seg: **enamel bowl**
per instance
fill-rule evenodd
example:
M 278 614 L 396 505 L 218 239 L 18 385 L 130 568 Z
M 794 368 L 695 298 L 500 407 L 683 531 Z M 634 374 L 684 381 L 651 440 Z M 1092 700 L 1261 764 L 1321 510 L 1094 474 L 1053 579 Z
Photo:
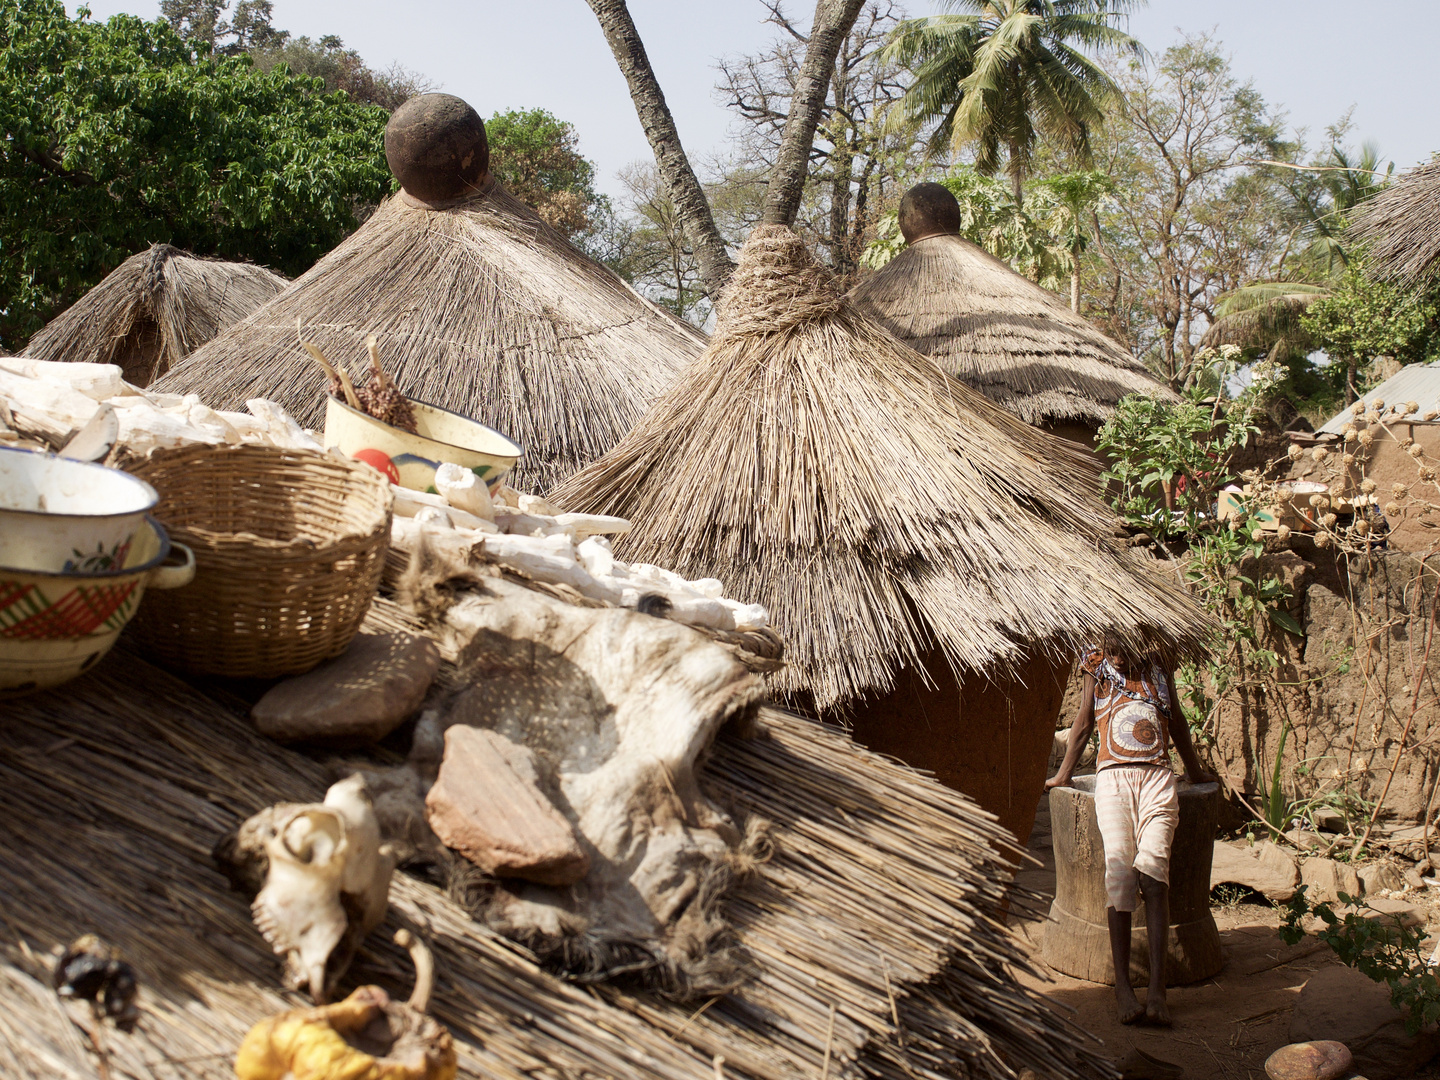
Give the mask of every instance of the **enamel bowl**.
M 89 669 L 107 653 L 137 609 L 147 587 L 166 589 L 188 585 L 195 573 L 194 555 L 183 544 L 171 544 L 162 526 L 145 517 L 123 553 L 120 567 L 92 573 L 40 571 L 0 567 L 0 699 L 59 685 Z M 173 551 L 181 560 L 180 565 L 165 565 Z
M 0 448 L 0 567 L 62 573 L 102 573 L 127 565 L 129 550 L 148 515 L 158 502 L 158 495 L 148 483 L 118 470 L 31 450 Z
M 335 447 L 353 459 L 371 465 L 400 487 L 421 491 L 434 491 L 434 476 L 438 465 L 449 462 L 475 472 L 493 492 L 513 469 L 523 449 L 503 435 L 467 417 L 411 398 L 418 433 L 413 434 L 378 420 L 352 407 L 332 395 L 327 400 L 324 442 L 326 448 Z

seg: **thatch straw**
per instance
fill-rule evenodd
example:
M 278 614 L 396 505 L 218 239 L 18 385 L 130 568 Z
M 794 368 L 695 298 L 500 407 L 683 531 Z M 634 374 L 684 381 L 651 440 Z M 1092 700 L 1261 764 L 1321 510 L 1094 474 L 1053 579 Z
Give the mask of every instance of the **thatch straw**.
M 764 1080 L 812 1080 L 826 1071 L 834 1078 L 1009 1077 L 1026 1066 L 1055 1079 L 1108 1074 L 1104 1064 L 1047 1002 L 1018 987 L 1011 973 L 1023 954 L 994 916 L 1009 876 L 1000 829 L 967 799 L 902 766 L 860 749 L 838 732 L 768 710 L 763 738 L 724 733 L 702 773 L 707 794 L 738 816 L 758 815 L 773 823 L 774 854 L 728 902 L 728 914 L 755 963 L 755 978 L 737 993 L 698 1008 L 596 986 L 584 992 L 541 971 L 522 951 L 474 922 L 434 886 L 401 873 L 392 885 L 390 919 L 367 943 L 345 986 L 372 981 L 404 994 L 411 978 L 408 960 L 389 940 L 399 925 L 414 927 L 435 951 L 438 979 L 431 1010 L 455 1033 L 463 1076 L 711 1080 L 717 1053 L 730 1074 Z M 89 1038 L 74 1038 L 45 988 L 44 955 L 88 930 L 119 946 L 141 974 L 143 1014 L 135 1034 L 99 1030 L 110 1078 L 215 1080 L 232 1076 L 233 1052 L 250 1024 L 293 1003 L 276 992 L 278 964 L 251 925 L 244 897 L 229 891 L 208 856 L 216 838 L 271 801 L 315 799 L 329 780 L 326 767 L 256 736 L 239 701 L 225 691 L 186 684 L 148 665 L 122 647 L 91 674 L 58 690 L 10 703 L 0 733 L 0 893 L 5 896 L 0 969 L 0 1061 L 43 1061 L 55 1076 L 97 1076 Z M 382 600 L 374 607 L 373 627 L 410 625 Z
M 118 364 L 129 382 L 142 386 L 159 377 L 212 338 L 277 295 L 287 284 L 286 279 L 260 266 L 197 257 L 165 244 L 157 244 L 127 260 L 31 338 L 23 355 L 45 360 Z
M 568 509 L 624 515 L 636 526 L 614 546 L 620 557 L 668 566 L 689 577 L 719 576 L 730 595 L 765 604 L 786 644 L 787 667 L 771 681 L 780 694 L 808 693 L 821 711 L 892 687 L 895 674 L 937 644 L 958 670 L 1010 670 L 1035 646 L 1066 654 L 1111 627 L 1138 650 L 1181 653 L 1199 650 L 1207 623 L 1184 589 L 1140 577 L 1109 538 L 1111 517 L 1088 489 L 1094 486 L 1075 446 L 1023 424 L 949 376 L 838 298 L 797 237 L 781 226 L 761 226 L 747 242 L 706 352 L 614 451 L 567 482 L 554 497 Z M 802 272 L 814 288 L 797 296 L 774 288 L 775 280 Z
M 1350 237 L 1366 245 L 1366 267 L 1368 272 L 1382 279 L 1417 288 L 1432 281 L 1440 267 L 1440 179 L 1440 161 L 1433 161 L 1407 171 L 1394 182 L 1355 208 L 1351 215 Z
M 271 302 L 206 346 L 158 385 L 161 390 L 198 393 L 214 408 L 239 408 L 247 398 L 262 396 L 278 402 L 309 427 L 322 423 L 322 379 L 296 340 L 296 318 L 302 319 L 305 334 L 327 357 L 357 373 L 364 369 L 366 335 L 375 333 L 386 369 L 407 395 L 472 417 L 519 442 L 525 451 L 511 481 L 523 490 L 542 491 L 612 447 L 703 345 L 703 336 L 637 294 L 618 277 L 580 252 L 494 180 L 476 198 L 447 209 L 425 209 L 396 195 L 361 228 Z
M 1172 400 L 1175 394 L 1151 376 L 1140 361 L 1071 309 L 1060 296 L 1027 280 L 998 259 L 958 235 L 933 235 L 911 244 L 883 268 L 860 282 L 849 294 L 854 305 L 919 352 L 935 358 L 946 371 L 1030 424 L 1071 421 L 1097 426 L 1109 418 L 1119 400 L 1132 392 Z

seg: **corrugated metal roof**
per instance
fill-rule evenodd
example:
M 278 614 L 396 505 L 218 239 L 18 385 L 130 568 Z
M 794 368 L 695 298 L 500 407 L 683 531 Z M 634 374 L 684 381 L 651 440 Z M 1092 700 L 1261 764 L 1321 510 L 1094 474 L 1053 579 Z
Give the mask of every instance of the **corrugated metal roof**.
M 1388 407 L 1396 402 L 1415 401 L 1419 406 L 1420 416 L 1431 409 L 1440 409 L 1440 362 L 1429 364 L 1414 364 L 1406 366 L 1397 374 L 1362 396 L 1367 405 L 1377 399 L 1384 401 Z M 1317 430 L 1317 434 L 1324 433 L 1340 434 L 1344 425 L 1352 416 L 1348 407 L 1338 413 Z

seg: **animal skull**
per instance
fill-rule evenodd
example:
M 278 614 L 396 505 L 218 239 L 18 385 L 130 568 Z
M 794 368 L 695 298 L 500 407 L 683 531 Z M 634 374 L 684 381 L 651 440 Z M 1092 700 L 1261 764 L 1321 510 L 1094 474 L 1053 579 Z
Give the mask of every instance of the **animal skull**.
M 292 988 L 307 987 L 317 1004 L 326 1000 L 327 983 L 342 974 L 360 941 L 384 919 L 394 861 L 390 849 L 380 843 L 380 829 L 361 774 L 356 774 L 330 787 L 322 804 L 281 805 L 262 812 L 241 828 L 241 855 L 258 853 L 244 851 L 244 836 L 258 833 L 267 865 L 264 882 L 251 907 L 255 923 L 276 954 L 286 960 L 286 984 Z

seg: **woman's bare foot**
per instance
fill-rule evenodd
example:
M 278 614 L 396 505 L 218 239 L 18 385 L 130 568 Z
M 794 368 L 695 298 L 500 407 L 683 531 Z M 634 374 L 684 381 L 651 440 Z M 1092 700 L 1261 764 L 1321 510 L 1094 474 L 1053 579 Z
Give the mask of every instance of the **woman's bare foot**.
M 1166 999 L 1162 990 L 1160 995 L 1148 995 L 1143 1012 L 1146 1025 L 1160 1027 L 1170 1027 L 1172 1022 Z
M 1146 1013 L 1145 1007 L 1141 1005 L 1130 986 L 1122 984 L 1118 984 L 1115 989 L 1119 1019 L 1123 1025 L 1133 1025 L 1142 1019 Z

